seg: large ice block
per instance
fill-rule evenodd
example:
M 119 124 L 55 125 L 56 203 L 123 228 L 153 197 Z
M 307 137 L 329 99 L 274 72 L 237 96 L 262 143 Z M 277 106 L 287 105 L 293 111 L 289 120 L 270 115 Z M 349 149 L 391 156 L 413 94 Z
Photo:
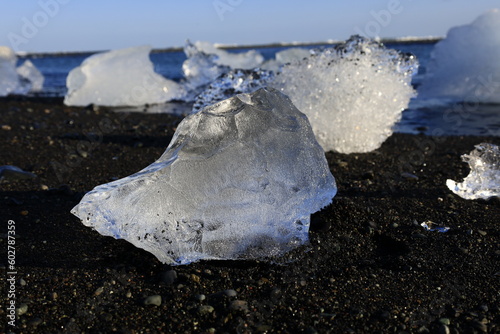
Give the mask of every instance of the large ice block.
M 170 145 L 158 160 L 138 173 L 114 182 L 98 186 L 86 195 L 72 211 L 87 226 L 92 227 L 103 235 L 124 239 L 152 253 L 162 262 L 172 264 L 185 264 L 202 259 L 246 259 L 274 257 L 307 242 L 311 214 L 329 204 L 336 193 L 336 185 L 320 145 L 316 141 L 306 116 L 297 110 L 287 97 L 274 89 L 260 89 L 254 93 L 237 95 L 186 117 L 178 126 Z
M 481 143 L 468 155 L 463 155 L 462 160 L 468 163 L 471 170 L 468 176 L 460 183 L 448 179 L 446 183 L 449 189 L 459 196 L 465 199 L 487 199 L 491 197 L 500 197 L 500 147 L 496 145 L 488 143 Z
M 162 103 L 174 99 L 180 99 L 185 95 L 185 90 L 181 85 L 154 72 L 153 64 L 149 58 L 151 46 L 142 46 L 110 51 L 93 55 L 88 58 L 78 67 L 70 71 L 67 80 L 68 92 L 63 102 L 67 105 L 84 106 L 90 104 L 109 106 L 135 106 L 149 104 Z
M 493 9 L 475 19 L 471 24 L 455 27 L 448 31 L 446 38 L 436 44 L 431 55 L 431 60 L 428 64 L 426 75 L 419 89 L 419 98 L 425 99 L 440 98 L 449 99 L 453 101 L 463 101 L 475 103 L 500 103 L 500 10 Z

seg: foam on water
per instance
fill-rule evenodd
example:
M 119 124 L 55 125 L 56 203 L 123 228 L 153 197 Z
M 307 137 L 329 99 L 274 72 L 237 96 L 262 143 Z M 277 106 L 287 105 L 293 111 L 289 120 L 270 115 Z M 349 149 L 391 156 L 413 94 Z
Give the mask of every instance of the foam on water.
M 435 45 L 427 69 L 427 73 L 419 89 L 419 98 L 425 99 L 440 98 L 449 99 L 453 101 L 464 101 L 478 103 L 500 103 L 500 10 L 494 9 L 480 16 L 470 24 L 456 27 L 449 30 L 446 37 Z

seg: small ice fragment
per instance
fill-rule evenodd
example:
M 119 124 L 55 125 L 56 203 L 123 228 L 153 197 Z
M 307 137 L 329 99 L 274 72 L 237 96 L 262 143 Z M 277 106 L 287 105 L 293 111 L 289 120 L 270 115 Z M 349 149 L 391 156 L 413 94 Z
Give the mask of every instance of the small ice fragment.
M 447 232 L 451 229 L 448 227 L 442 226 L 431 221 L 427 221 L 422 223 L 421 222 L 421 226 L 428 231 L 435 231 L 443 233 Z
M 465 199 L 487 199 L 491 197 L 500 197 L 500 148 L 496 145 L 488 143 L 482 143 L 475 146 L 475 149 L 469 154 L 462 155 L 462 160 L 468 163 L 471 170 L 468 176 L 464 179 L 462 183 L 458 183 L 450 179 L 446 180 L 446 184 L 450 190 L 459 196 Z
M 71 210 L 87 226 L 92 227 L 104 235 L 127 240 L 136 246 L 152 253 L 163 263 L 185 264 L 202 259 L 251 259 L 277 256 L 307 242 L 311 214 L 330 204 L 337 190 L 323 151 L 315 138 L 306 116 L 299 111 L 285 95 L 273 89 L 259 89 L 255 93 L 230 98 L 188 116 L 180 123 L 168 148 L 156 162 L 133 175 L 95 188 L 84 196 L 81 202 Z
M 493 9 L 481 15 L 470 24 L 451 28 L 448 32 L 446 37 L 435 45 L 431 55 L 431 60 L 427 66 L 427 72 L 421 85 L 418 89 L 419 93 L 419 99 L 445 98 L 476 103 L 500 103 L 500 9 Z
M 38 92 L 42 90 L 44 81 L 44 76 L 35 66 L 30 60 L 26 60 L 22 65 L 17 68 L 17 72 L 20 76 L 24 80 L 28 81 L 30 87 L 28 91 L 34 92 Z
M 165 78 L 154 72 L 153 64 L 149 58 L 151 46 L 142 46 L 110 51 L 93 55 L 88 58 L 78 67 L 70 71 L 67 80 L 68 92 L 64 100 L 65 105 L 84 106 L 91 104 L 110 106 L 137 106 L 147 104 L 163 103 L 173 99 L 181 99 L 185 94 L 184 88 L 176 82 Z
M 402 112 L 408 105 L 410 98 L 416 95 L 411 85 L 411 79 L 419 66 L 415 56 L 403 54 L 391 49 L 387 49 L 382 45 L 372 40 L 358 36 L 354 36 L 336 48 L 313 51 L 308 58 L 294 61 L 282 67 L 274 82 L 271 86 L 279 89 L 288 95 L 297 108 L 308 116 L 318 141 L 325 151 L 333 150 L 342 153 L 367 152 L 377 149 L 393 132 L 392 127 L 401 117 Z

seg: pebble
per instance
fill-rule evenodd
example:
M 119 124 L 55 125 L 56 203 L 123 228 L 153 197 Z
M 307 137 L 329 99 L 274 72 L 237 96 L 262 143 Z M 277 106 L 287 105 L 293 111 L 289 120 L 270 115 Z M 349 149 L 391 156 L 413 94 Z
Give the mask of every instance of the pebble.
M 20 304 L 18 308 L 16 310 L 17 315 L 20 316 L 26 314 L 28 310 L 28 305 L 25 303 L 21 303 L 23 304 Z
M 1 125 L 1 129 L 7 131 L 13 130 L 11 129 L 13 128 L 9 125 L 3 124 L 5 125 Z
M 26 286 L 27 284 L 27 282 L 22 278 L 19 279 L 19 284 L 22 286 Z
M 39 325 L 43 322 L 41 318 L 36 317 L 32 319 L 28 322 L 28 325 L 35 327 Z
M 210 305 L 202 305 L 198 307 L 198 313 L 202 315 L 210 314 L 210 313 L 214 312 L 214 307 Z
M 36 175 L 30 172 L 23 171 L 21 168 L 15 166 L 7 165 L 3 165 L 5 166 L 0 166 L 0 179 L 11 180 L 16 180 L 29 179 L 36 178 Z
M 231 289 L 226 289 L 228 290 L 224 290 L 223 293 L 225 295 L 228 297 L 233 297 L 237 296 L 237 292 L 235 290 Z
M 450 334 L 450 330 L 448 326 L 444 324 L 441 324 L 438 329 L 437 333 L 442 334 Z
M 174 270 L 169 270 L 161 274 L 161 281 L 166 284 L 171 285 L 175 282 L 178 276 L 176 271 Z
M 232 311 L 238 311 L 247 312 L 248 310 L 248 304 L 246 301 L 238 300 L 233 300 L 229 305 L 229 310 Z
M 198 301 L 204 301 L 206 298 L 207 297 L 203 294 L 196 294 L 195 296 L 194 294 L 194 299 Z
M 144 303 L 146 305 L 151 305 L 160 306 L 162 302 L 162 299 L 160 295 L 153 295 L 151 296 L 147 296 L 149 297 L 145 298 Z
M 401 173 L 401 177 L 402 177 L 407 180 L 411 181 L 415 181 L 419 179 L 418 176 L 415 175 L 411 173 L 406 172 L 402 172 L 404 173 Z
M 98 296 L 103 293 L 104 289 L 104 287 L 100 287 L 96 289 L 94 293 L 94 296 Z

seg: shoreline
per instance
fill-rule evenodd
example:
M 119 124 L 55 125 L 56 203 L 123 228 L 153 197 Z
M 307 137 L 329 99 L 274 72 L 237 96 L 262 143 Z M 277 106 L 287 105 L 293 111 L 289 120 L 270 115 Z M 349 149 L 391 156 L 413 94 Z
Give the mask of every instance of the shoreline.
M 59 100 L 0 98 L 0 139 L 3 144 L 0 165 L 14 165 L 38 176 L 33 179 L 0 182 L 1 214 L 5 234 L 8 221 L 16 222 L 16 305 L 23 310 L 16 320 L 16 328 L 6 328 L 17 333 L 92 332 L 198 332 L 202 333 L 221 332 L 335 333 L 340 332 L 413 332 L 492 333 L 500 329 L 500 302 L 497 290 L 499 275 L 500 199 L 465 201 L 447 189 L 445 179 L 460 181 L 468 174 L 468 166 L 459 158 L 483 141 L 500 145 L 500 137 L 455 136 L 451 137 L 434 137 L 396 133 L 374 152 L 359 154 L 326 153 L 329 166 L 337 182 L 338 192 L 333 204 L 312 216 L 309 245 L 298 248 L 276 262 L 254 261 L 207 261 L 176 267 L 161 264 L 154 256 L 123 241 L 102 236 L 81 224 L 69 211 L 94 186 L 134 173 L 156 160 L 165 150 L 181 117 L 163 114 L 115 113 L 103 108 L 65 107 Z M 451 228 L 447 233 L 425 231 L 419 224 L 429 220 Z M 4 276 L 8 271 L 6 258 L 2 260 Z M 5 318 L 8 312 L 2 307 L 0 317 Z M 1 237 L 1 244 L 6 248 L 7 238 Z
M 326 40 L 328 41 L 306 42 L 279 42 L 259 44 L 245 44 L 239 45 L 215 43 L 216 47 L 225 50 L 232 50 L 239 49 L 243 50 L 254 49 L 287 47 L 313 47 L 327 45 L 336 45 L 345 42 L 342 40 Z M 81 55 L 92 55 L 92 54 L 105 52 L 111 50 L 90 50 L 88 51 L 71 51 L 49 52 L 26 52 L 18 53 L 17 56 L 21 59 L 35 57 L 51 57 L 58 56 Z M 445 37 L 430 36 L 432 37 L 419 37 L 381 38 L 379 41 L 384 44 L 429 44 L 436 43 Z M 155 48 L 151 50 L 151 54 L 158 53 L 181 52 L 185 49 L 182 45 L 177 47 Z

